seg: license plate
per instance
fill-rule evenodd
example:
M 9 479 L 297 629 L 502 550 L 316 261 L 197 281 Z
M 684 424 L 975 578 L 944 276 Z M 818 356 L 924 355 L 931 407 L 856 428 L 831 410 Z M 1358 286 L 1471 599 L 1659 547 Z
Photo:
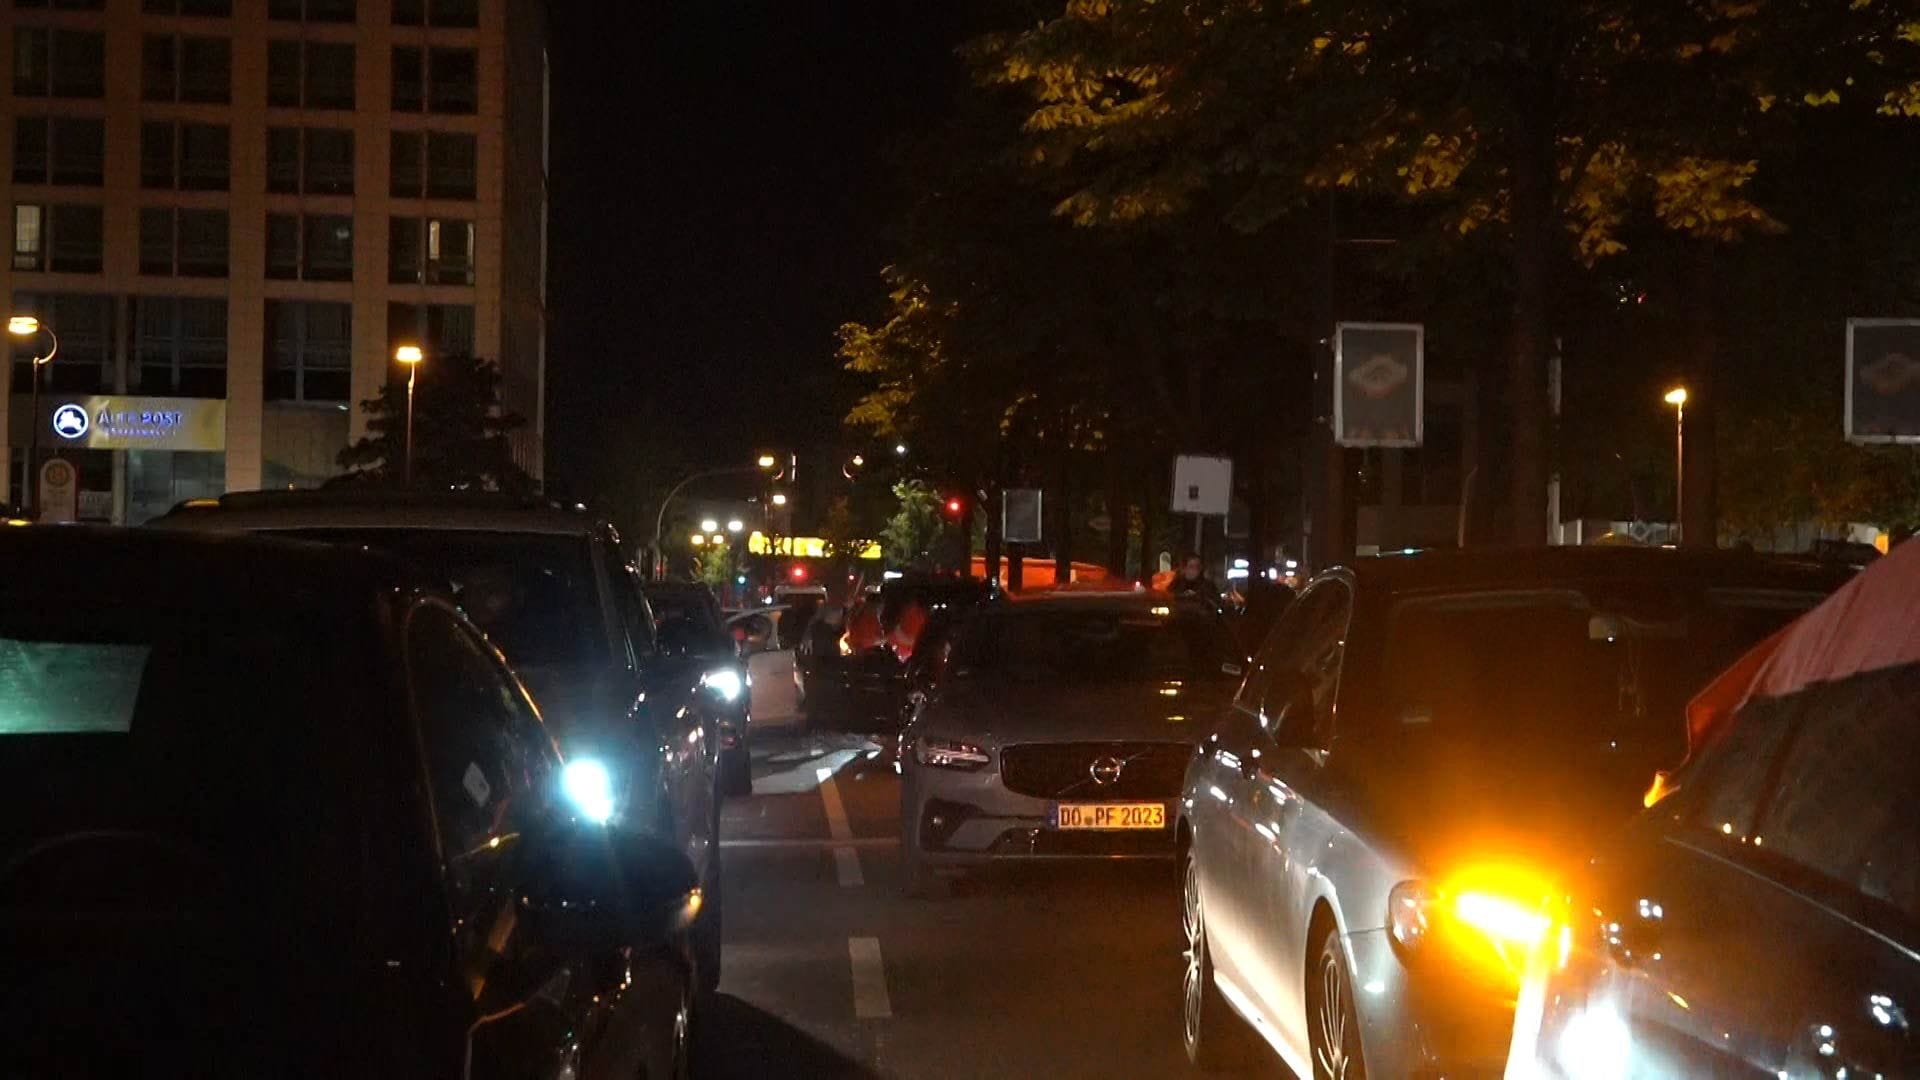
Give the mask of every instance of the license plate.
M 1054 807 L 1049 823 L 1052 828 L 1059 830 L 1156 830 L 1165 828 L 1165 805 L 1160 803 L 1061 803 Z

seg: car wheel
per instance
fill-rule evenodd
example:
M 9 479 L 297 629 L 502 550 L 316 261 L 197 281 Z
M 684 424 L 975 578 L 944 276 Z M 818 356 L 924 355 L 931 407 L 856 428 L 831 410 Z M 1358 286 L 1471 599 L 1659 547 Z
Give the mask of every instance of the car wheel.
M 691 933 L 694 958 L 694 975 L 699 992 L 704 995 L 714 993 L 719 986 L 722 958 L 723 918 L 723 879 L 720 859 L 716 849 L 709 880 L 704 887 L 703 906 Z
M 1244 1069 L 1253 1059 L 1252 1037 L 1244 1021 L 1234 1013 L 1214 981 L 1213 966 L 1207 942 L 1196 859 L 1190 848 L 1184 859 L 1182 917 L 1184 942 L 1183 997 L 1183 1045 L 1190 1064 L 1205 1072 L 1229 1072 Z
M 900 846 L 902 865 L 902 892 L 909 899 L 937 899 L 945 894 L 948 882 L 934 868 L 926 863 L 919 841 L 915 807 L 908 792 L 903 787 L 901 839 Z
M 1334 927 L 1327 925 L 1321 934 L 1308 987 L 1308 1022 L 1314 1080 L 1364 1080 L 1366 1075 L 1357 1016 L 1353 1000 L 1351 976 Z
M 744 797 L 752 795 L 752 765 L 750 752 L 747 744 L 743 739 L 734 749 L 726 752 L 721 761 L 721 788 L 726 797 Z

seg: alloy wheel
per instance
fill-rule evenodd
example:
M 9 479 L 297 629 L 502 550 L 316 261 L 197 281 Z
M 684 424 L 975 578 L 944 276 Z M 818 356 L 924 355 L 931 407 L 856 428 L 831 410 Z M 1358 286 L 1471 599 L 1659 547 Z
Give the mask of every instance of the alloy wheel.
M 1205 981 L 1205 934 L 1196 866 L 1190 855 L 1186 860 L 1183 878 L 1182 922 L 1185 940 L 1183 984 L 1183 1035 L 1190 1055 L 1201 1039 L 1201 1026 Z
M 1315 1027 L 1318 1038 L 1314 1048 L 1316 1076 L 1330 1080 L 1346 1080 L 1349 1070 L 1347 1019 L 1349 1015 L 1346 980 L 1335 952 L 1330 948 L 1322 950 L 1319 968 L 1319 989 Z

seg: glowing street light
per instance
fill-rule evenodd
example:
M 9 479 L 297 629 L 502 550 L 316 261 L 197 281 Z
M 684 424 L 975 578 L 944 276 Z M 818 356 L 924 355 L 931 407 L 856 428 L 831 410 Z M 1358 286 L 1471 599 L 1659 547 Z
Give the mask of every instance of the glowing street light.
M 698 547 L 706 545 L 706 538 L 705 534 L 695 533 L 689 536 L 689 542 L 691 546 Z
M 777 492 L 772 495 L 771 499 L 773 506 L 783 506 L 787 505 L 788 497 L 784 492 Z
M 22 338 L 31 338 L 43 332 L 48 336 L 49 347 L 45 354 L 33 356 L 30 368 L 32 394 L 31 398 L 30 445 L 26 463 L 27 491 L 22 506 L 32 510 L 38 481 L 35 469 L 37 462 L 40 426 L 39 403 L 41 368 L 52 361 L 58 350 L 58 342 L 53 330 L 33 315 L 15 315 L 8 318 L 7 327 L 9 334 Z
M 897 443 L 894 448 L 894 452 L 897 457 L 905 457 L 908 453 L 908 448 L 906 444 L 902 443 Z
M 736 534 L 741 533 L 744 529 L 744 522 L 739 519 L 732 519 L 727 522 L 726 528 L 729 533 Z
M 773 454 L 760 454 L 757 460 L 757 465 L 760 469 L 767 470 L 773 469 L 777 465 L 777 460 Z
M 1666 393 L 1663 399 L 1665 403 L 1676 408 L 1676 491 L 1675 538 L 1677 543 L 1683 536 L 1682 518 L 1684 511 L 1683 489 L 1684 483 L 1684 408 L 1688 398 L 1688 391 L 1683 387 L 1675 387 Z
M 719 527 L 718 523 L 712 518 L 707 518 L 702 521 L 700 527 L 702 532 L 710 534 L 716 532 Z
M 395 349 L 394 361 L 406 366 L 408 373 L 407 386 L 403 483 L 410 488 L 413 464 L 413 428 L 415 384 L 417 371 L 424 358 L 423 350 L 417 344 L 402 344 Z

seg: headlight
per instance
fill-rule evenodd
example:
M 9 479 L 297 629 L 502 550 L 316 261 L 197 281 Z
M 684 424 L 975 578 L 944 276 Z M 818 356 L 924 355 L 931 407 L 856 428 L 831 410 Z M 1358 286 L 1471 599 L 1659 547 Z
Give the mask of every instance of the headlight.
M 922 765 L 934 767 L 967 770 L 977 769 L 990 763 L 990 756 L 984 748 L 976 745 L 953 740 L 923 737 L 915 743 L 915 759 Z
M 612 779 L 606 767 L 600 762 L 591 758 L 582 758 L 568 762 L 564 767 L 561 778 L 563 792 L 581 816 L 597 824 L 605 824 L 613 815 L 615 807 Z
M 1388 899 L 1388 929 L 1395 943 L 1409 953 L 1420 951 L 1427 940 L 1439 934 L 1483 957 L 1490 949 L 1512 974 L 1523 972 L 1529 955 L 1548 941 L 1555 923 L 1546 910 L 1546 892 L 1535 892 L 1519 882 L 1482 884 L 1471 878 L 1457 887 L 1437 888 L 1420 881 L 1405 881 L 1391 889 Z
M 732 668 L 720 668 L 708 672 L 702 676 L 702 684 L 720 695 L 726 702 L 737 701 L 744 689 L 745 684 L 739 672 Z

